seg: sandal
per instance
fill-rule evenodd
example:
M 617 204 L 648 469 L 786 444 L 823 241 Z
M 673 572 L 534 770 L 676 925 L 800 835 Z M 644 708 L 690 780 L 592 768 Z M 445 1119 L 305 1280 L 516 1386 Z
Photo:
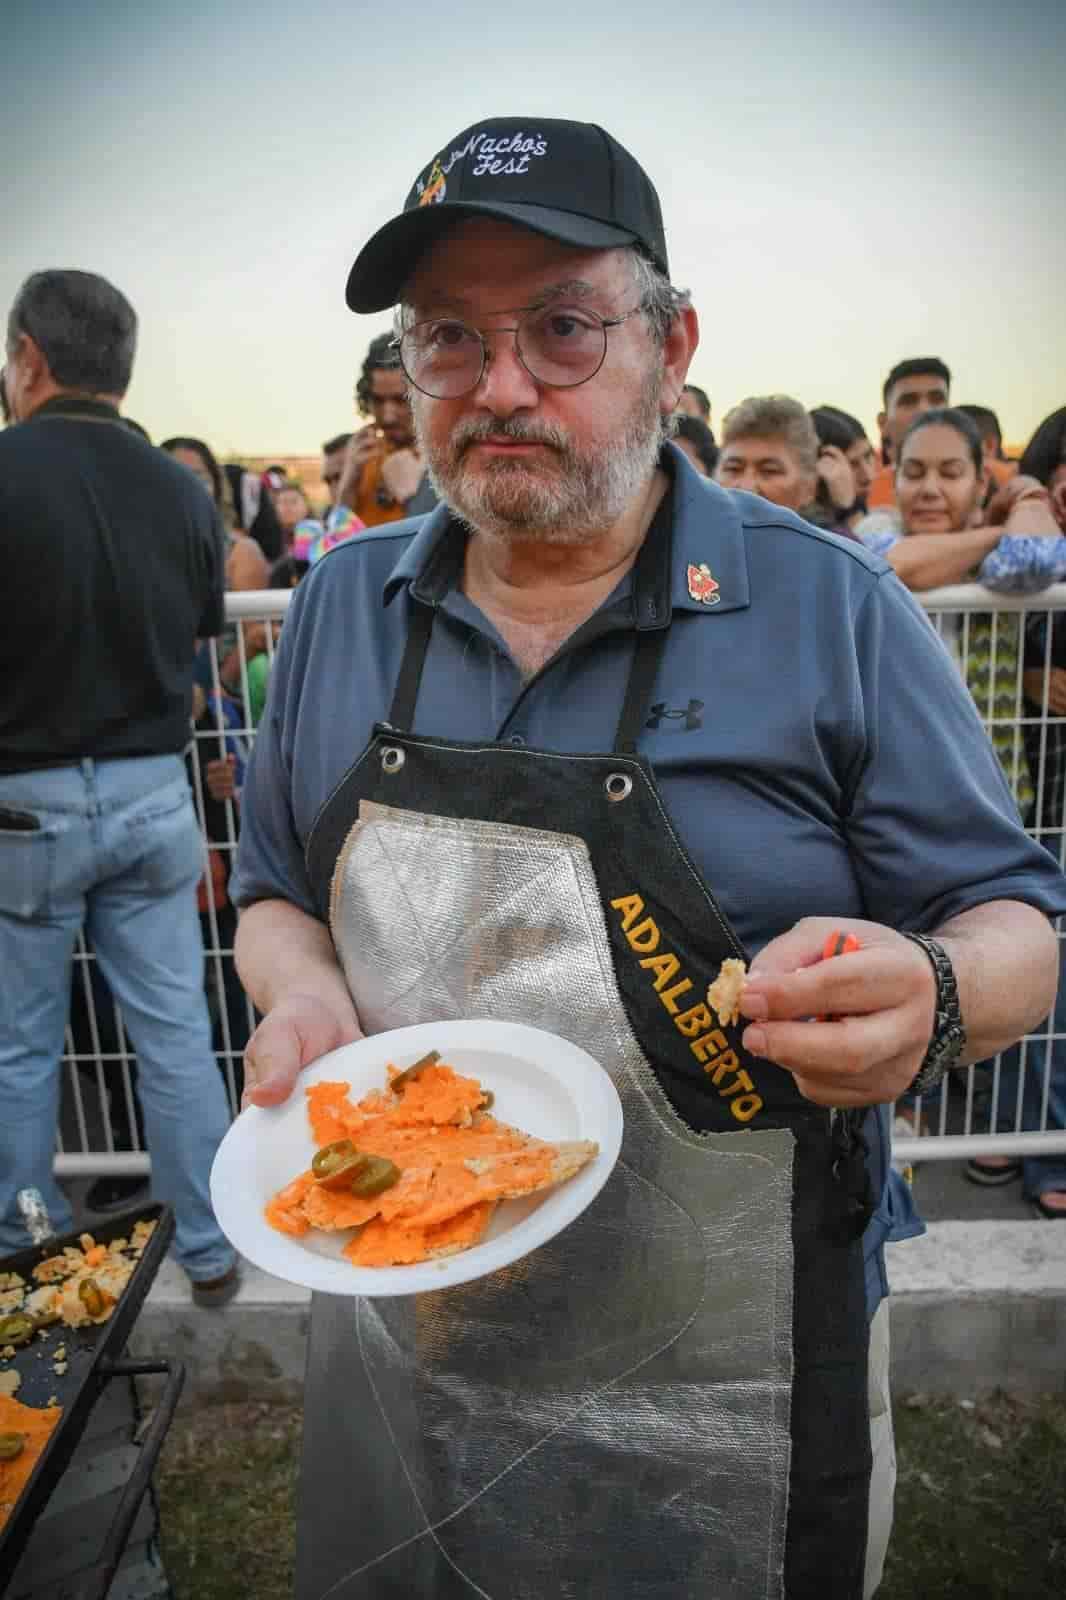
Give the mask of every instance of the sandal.
M 997 1158 L 973 1158 L 965 1163 L 965 1176 L 974 1183 L 986 1186 L 998 1186 L 1007 1184 L 1022 1175 L 1022 1160 Z

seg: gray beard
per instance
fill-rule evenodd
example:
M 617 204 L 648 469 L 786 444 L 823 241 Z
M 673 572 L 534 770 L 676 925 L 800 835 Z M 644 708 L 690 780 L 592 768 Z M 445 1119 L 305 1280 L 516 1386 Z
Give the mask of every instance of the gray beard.
M 659 409 L 662 363 L 656 363 L 623 427 L 607 446 L 589 455 L 580 453 L 565 432 L 554 425 L 521 419 L 472 418 L 458 426 L 443 449 L 432 450 L 420 415 L 425 398 L 412 394 L 416 432 L 435 492 L 473 531 L 504 540 L 561 545 L 590 543 L 615 524 L 652 476 L 667 432 Z M 488 436 L 533 440 L 549 445 L 557 456 L 552 470 L 537 470 L 522 461 L 498 460 L 474 474 L 463 465 L 466 448 L 473 440 Z

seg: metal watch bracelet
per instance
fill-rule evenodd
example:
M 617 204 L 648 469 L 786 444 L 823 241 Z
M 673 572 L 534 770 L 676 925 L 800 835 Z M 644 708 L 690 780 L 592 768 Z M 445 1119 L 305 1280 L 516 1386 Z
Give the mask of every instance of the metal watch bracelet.
M 955 975 L 949 956 L 939 941 L 926 935 L 907 932 L 904 936 L 922 948 L 933 967 L 936 989 L 935 1011 L 933 1031 L 926 1054 L 907 1092 L 915 1096 L 927 1093 L 939 1084 L 946 1071 L 956 1063 L 966 1043 L 966 1033 L 962 1018 Z

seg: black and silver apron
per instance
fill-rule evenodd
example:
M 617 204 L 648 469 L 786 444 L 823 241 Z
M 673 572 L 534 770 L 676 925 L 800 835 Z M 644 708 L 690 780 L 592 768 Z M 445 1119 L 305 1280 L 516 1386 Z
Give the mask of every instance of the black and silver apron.
M 604 1190 L 578 1220 L 527 1258 L 475 1282 L 407 1299 L 313 1298 L 296 1571 L 298 1600 L 556 1600 L 776 1600 L 860 1600 L 869 1475 L 860 1181 L 863 1167 L 850 1122 L 802 1100 L 789 1073 L 745 1055 L 738 1028 L 720 1028 L 704 997 L 724 958 L 746 955 L 674 831 L 648 763 L 635 752 L 670 619 L 639 602 L 670 566 L 669 513 L 658 516 L 633 570 L 638 637 L 614 752 L 573 755 L 409 734 L 434 614 L 412 597 L 408 641 L 390 715 L 317 816 L 306 850 L 313 885 L 366 1033 L 445 1018 L 504 1018 L 564 1034 L 610 1071 L 625 1112 L 622 1154 Z

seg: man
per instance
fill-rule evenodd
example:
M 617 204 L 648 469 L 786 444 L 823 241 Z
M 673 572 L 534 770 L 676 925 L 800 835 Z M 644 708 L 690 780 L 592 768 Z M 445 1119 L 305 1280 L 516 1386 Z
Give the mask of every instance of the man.
M 41 1189 L 57 1232 L 71 1227 L 71 1207 L 52 1175 L 60 1067 L 75 942 L 84 927 L 134 1045 L 156 1197 L 173 1205 L 177 1221 L 175 1254 L 192 1281 L 194 1298 L 207 1306 L 227 1300 L 238 1287 L 235 1254 L 215 1223 L 207 1188 L 211 1163 L 228 1121 L 223 1084 L 212 1054 L 196 890 L 205 858 L 181 755 L 187 742 L 196 639 L 222 630 L 222 532 L 211 500 L 189 471 L 124 427 L 118 409 L 130 381 L 136 335 L 136 314 L 120 291 L 93 273 L 46 270 L 26 279 L 9 313 L 3 389 L 15 424 L 0 437 L 0 538 L 10 600 L 0 651 L 0 1034 L 0 1254 L 27 1245 L 15 1198 L 26 1185 Z
M 329 501 L 323 512 L 324 520 L 338 504 L 338 490 L 343 476 L 348 445 L 352 436 L 350 432 L 342 432 L 324 443 L 322 447 L 322 457 L 321 476 L 329 497 Z
M 987 495 L 991 496 L 1018 472 L 1018 463 L 1004 457 L 1002 430 L 997 414 L 990 408 L 981 405 L 969 404 L 956 407 L 976 424 L 981 439 L 986 471 L 989 479 Z
M 702 476 L 713 477 L 717 463 L 719 452 L 710 428 L 698 417 L 679 411 L 675 418 L 674 441 Z
M 938 357 L 915 357 L 901 361 L 891 370 L 883 384 L 883 408 L 877 419 L 881 437 L 883 465 L 872 481 L 866 497 L 869 510 L 895 506 L 895 463 L 898 446 L 911 422 L 924 410 L 950 405 L 951 374 L 945 363 Z
M 710 398 L 704 390 L 697 385 L 685 383 L 678 404 L 678 412 L 698 418 L 710 429 L 712 408 Z
M 338 499 L 368 526 L 396 521 L 431 508 L 436 499 L 425 480 L 425 465 L 415 442 L 405 379 L 391 333 L 372 340 L 356 389 L 355 400 L 359 412 L 372 418 L 369 424 L 350 437 L 342 478 L 338 487 Z
M 308 573 L 289 612 L 245 793 L 237 952 L 242 979 L 264 1015 L 247 1055 L 255 1104 L 282 1103 L 305 1064 L 360 1034 L 433 1017 L 503 1015 L 583 1042 L 611 1072 L 625 1110 L 623 1154 L 595 1205 L 517 1268 L 414 1300 L 313 1301 L 296 1593 L 305 1596 L 633 1596 L 848 1597 L 876 1586 L 891 1512 L 887 1470 L 878 1480 L 869 1552 L 868 1343 L 877 1455 L 887 1468 L 886 1347 L 881 1241 L 902 1231 L 887 1182 L 887 1104 L 909 1084 L 1019 1034 L 1050 1008 L 1056 944 L 1046 918 L 1066 904 L 1066 883 L 1008 813 L 984 733 L 921 613 L 884 564 L 750 495 L 724 495 L 665 441 L 699 334 L 689 298 L 671 286 L 657 194 L 636 160 L 598 126 L 499 117 L 467 129 L 424 165 L 400 213 L 361 250 L 348 280 L 348 305 L 361 313 L 397 305 L 418 440 L 444 503 L 429 517 L 352 540 Z M 701 997 L 725 958 L 758 953 L 737 1021 L 716 1022 Z M 948 996 L 958 982 L 967 1043 Z M 850 931 L 860 950 L 820 962 L 844 943 Z M 938 934 L 925 946 L 893 929 Z

